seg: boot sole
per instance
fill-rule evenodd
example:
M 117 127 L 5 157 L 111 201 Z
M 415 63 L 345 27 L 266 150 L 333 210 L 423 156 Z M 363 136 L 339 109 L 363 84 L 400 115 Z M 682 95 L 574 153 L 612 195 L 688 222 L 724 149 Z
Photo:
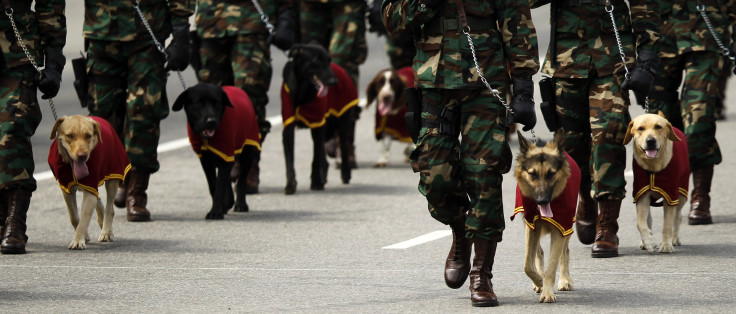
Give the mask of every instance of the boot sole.
M 618 252 L 592 252 L 591 254 L 592 258 L 604 258 L 617 257 L 619 256 Z
M 498 306 L 501 304 L 497 301 L 490 301 L 488 302 L 484 302 L 472 303 L 472 306 L 475 307 L 493 307 Z
M 26 252 L 25 248 L 2 248 L 1 250 L 0 248 L 0 253 L 5 254 L 25 254 Z
M 705 225 L 712 224 L 712 219 L 698 220 L 696 220 L 688 219 L 688 225 Z

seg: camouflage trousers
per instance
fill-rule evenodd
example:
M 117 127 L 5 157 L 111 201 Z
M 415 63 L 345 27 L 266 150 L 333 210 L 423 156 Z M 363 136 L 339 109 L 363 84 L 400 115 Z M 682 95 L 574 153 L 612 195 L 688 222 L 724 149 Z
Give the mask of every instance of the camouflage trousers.
M 588 78 L 573 79 L 555 78 L 556 101 L 556 110 L 560 124 L 565 130 L 565 149 L 579 166 L 583 178 L 591 178 L 591 196 L 597 200 L 622 200 L 626 194 L 626 181 L 624 176 L 627 154 L 623 142 L 628 125 L 631 120 L 629 112 L 630 101 L 627 94 L 620 88 L 624 74 L 600 77 L 593 75 Z
M 344 68 L 354 82 L 358 87 L 359 75 L 359 65 L 365 62 L 367 55 L 367 45 L 365 36 L 366 28 L 365 24 L 366 2 L 362 0 L 354 0 L 332 3 L 324 3 L 301 1 L 300 22 L 302 43 L 309 43 L 314 40 L 329 51 L 332 61 Z
M 724 63 L 717 53 L 706 51 L 684 53 L 675 58 L 661 58 L 659 67 L 656 74 L 649 102 L 649 111 L 653 113 L 660 111 L 664 113 L 666 118 L 683 131 L 687 138 L 690 166 L 693 169 L 719 164 L 722 160 L 721 152 L 715 136 L 716 130 L 715 112 L 721 84 L 718 80 Z M 682 83 L 681 91 L 678 98 L 677 91 Z
M 4 67 L 0 69 L 0 182 L 0 190 L 20 188 L 33 191 L 36 189 L 36 181 L 33 177 L 35 167 L 31 142 L 31 138 L 43 117 L 37 99 L 37 72 L 31 65 L 15 67 L 10 69 Z
M 160 166 L 156 156 L 160 135 L 160 121 L 169 115 L 169 110 L 166 89 L 167 76 L 164 67 L 164 55 L 156 49 L 151 40 L 146 40 L 127 42 L 90 40 L 87 52 L 87 71 L 89 79 L 88 98 L 89 115 L 102 117 L 110 122 L 120 137 L 125 147 L 133 169 L 152 173 L 158 171 Z
M 222 86 L 229 85 L 239 87 L 247 93 L 253 104 L 259 123 L 259 128 L 263 139 L 270 130 L 270 124 L 266 119 L 266 106 L 269 101 L 267 93 L 269 89 L 272 76 L 272 68 L 270 52 L 264 36 L 251 34 L 226 37 L 222 38 L 207 38 L 201 40 L 200 52 L 202 69 L 197 73 L 200 81 Z
M 452 131 L 441 131 L 437 126 L 427 125 L 429 120 L 438 120 L 439 116 L 423 110 L 422 115 L 423 124 L 417 142 L 417 146 L 410 157 L 413 170 L 420 173 L 418 189 L 427 200 L 429 211 L 432 217 L 445 224 L 463 222 L 467 229 L 466 237 L 477 237 L 494 241 L 501 241 L 505 226 L 502 197 L 502 174 L 508 172 L 512 157 L 506 138 L 505 109 L 488 90 L 449 90 L 427 89 L 422 91 L 422 100 L 425 106 L 443 107 L 455 111 Z

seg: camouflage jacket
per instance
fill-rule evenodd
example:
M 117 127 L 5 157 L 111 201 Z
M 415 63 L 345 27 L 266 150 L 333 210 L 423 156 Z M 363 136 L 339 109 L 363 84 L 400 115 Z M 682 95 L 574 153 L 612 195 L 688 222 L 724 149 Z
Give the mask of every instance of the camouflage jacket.
M 554 69 L 550 60 L 549 49 L 543 67 L 543 73 L 557 77 L 574 78 L 586 78 L 594 71 L 600 76 L 607 76 L 612 74 L 625 72 L 613 28 L 611 17 L 602 5 L 596 5 L 586 4 L 578 6 L 564 5 L 562 0 L 531 0 L 532 7 L 536 8 L 554 1 L 559 1 L 556 21 L 556 47 L 549 47 L 556 50 L 556 59 L 558 63 Z M 647 50 L 659 52 L 660 22 L 659 3 L 672 0 L 628 0 L 631 5 L 631 10 L 623 0 L 611 0 L 616 26 L 621 39 L 626 60 L 626 64 L 629 69 L 633 67 L 636 55 L 635 51 Z
M 83 34 L 85 38 L 97 40 L 118 41 L 151 40 L 148 32 L 136 11 L 135 4 L 139 1 L 139 7 L 154 32 L 160 40 L 170 36 L 172 23 L 188 22 L 189 17 L 193 14 L 196 5 L 195 0 L 85 0 L 85 19 L 83 29 Z
M 202 38 L 219 38 L 228 36 L 250 34 L 259 34 L 268 35 L 266 24 L 262 21 L 259 13 L 251 0 L 224 1 L 220 0 L 198 0 L 197 13 L 195 19 L 198 36 Z M 275 25 L 278 23 L 277 17 L 279 12 L 291 8 L 298 10 L 297 3 L 298 0 L 257 0 L 262 9 L 268 16 L 269 22 Z
M 422 7 L 421 1 L 411 0 L 384 0 L 382 7 L 382 17 L 388 33 L 392 36 L 398 36 L 405 32 L 413 32 L 417 52 L 413 62 L 413 69 L 417 75 L 417 88 L 461 89 L 474 89 L 485 88 L 477 72 L 467 37 L 455 27 L 458 15 L 457 8 L 454 0 L 445 0 L 437 10 Z M 499 88 L 506 84 L 507 78 L 529 78 L 539 70 L 537 38 L 530 11 L 528 0 L 463 0 L 464 8 L 470 24 L 470 32 L 479 66 L 493 88 Z M 447 24 L 451 27 L 436 27 Z
M 716 31 L 717 35 L 725 46 L 729 47 L 731 39 L 728 35 L 736 31 L 731 29 L 736 22 L 736 0 L 701 0 L 695 1 L 675 0 L 673 1 L 663 1 L 661 9 L 663 23 L 662 48 L 660 56 L 669 58 L 692 51 L 710 51 L 721 53 L 720 49 L 709 30 L 705 21 L 697 9 L 698 4 L 703 4 L 707 16 Z
M 43 66 L 43 50 L 53 48 L 61 50 L 66 42 L 66 19 L 64 14 L 65 0 L 36 0 L 33 10 L 31 10 L 31 0 L 27 1 L 9 1 L 14 12 L 13 17 L 25 44 L 39 66 Z M 5 65 L 9 68 L 31 64 L 20 46 L 13 30 L 9 18 L 4 14 L 0 14 L 0 44 Z M 22 2 L 26 4 L 17 5 Z

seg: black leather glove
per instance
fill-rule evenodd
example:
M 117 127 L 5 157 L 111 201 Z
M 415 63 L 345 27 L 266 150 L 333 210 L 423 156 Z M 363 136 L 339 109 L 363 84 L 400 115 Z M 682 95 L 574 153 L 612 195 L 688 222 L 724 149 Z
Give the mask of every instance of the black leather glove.
M 298 16 L 298 12 L 293 9 L 288 9 L 279 13 L 277 24 L 274 33 L 271 38 L 271 42 L 278 48 L 284 51 L 288 51 L 297 40 L 297 35 L 299 31 Z
M 732 42 L 730 48 L 730 56 L 732 57 L 736 57 L 736 26 L 732 32 Z M 736 75 L 736 66 L 735 68 L 733 62 L 728 62 L 728 66 L 731 66 L 733 70 L 734 75 Z
M 166 70 L 180 71 L 184 70 L 188 66 L 189 58 L 189 47 L 190 43 L 189 34 L 189 23 L 185 22 L 173 24 L 172 27 L 172 37 L 173 37 L 166 50 L 166 54 L 168 57 L 168 62 L 166 66 Z
M 388 34 L 382 20 L 382 16 L 381 7 L 382 1 L 378 0 L 373 0 L 372 5 L 370 9 L 367 14 L 367 19 L 369 23 L 368 31 L 377 33 L 379 36 Z
M 49 99 L 55 97 L 59 92 L 61 80 L 61 73 L 64 67 L 66 61 L 65 57 L 60 49 L 50 49 L 45 49 L 45 67 L 41 72 L 41 76 L 39 81 L 38 88 L 42 94 L 42 99 Z
M 437 9 L 443 2 L 444 4 L 444 0 L 425 0 L 421 2 L 423 4 L 427 7 L 434 9 Z
M 527 131 L 533 129 L 536 123 L 536 115 L 534 107 L 533 95 L 534 91 L 534 84 L 531 78 L 513 79 L 513 95 L 510 107 L 514 110 L 514 114 L 509 114 L 506 122 L 506 126 L 510 126 L 514 123 L 519 123 L 524 125 L 523 131 Z
M 643 99 L 648 96 L 654 79 L 654 75 L 659 64 L 659 57 L 656 52 L 648 51 L 640 51 L 637 56 L 636 65 L 622 84 L 622 89 L 634 91 L 636 96 Z

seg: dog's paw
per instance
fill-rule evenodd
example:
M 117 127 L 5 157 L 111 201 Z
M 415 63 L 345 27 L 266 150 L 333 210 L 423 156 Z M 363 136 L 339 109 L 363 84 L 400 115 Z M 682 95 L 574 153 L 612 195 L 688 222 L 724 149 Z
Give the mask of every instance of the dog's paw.
M 249 210 L 249 208 L 247 204 L 239 204 L 239 203 L 235 205 L 234 212 L 248 212 Z
M 682 245 L 679 238 L 673 238 L 673 246 L 680 246 Z
M 556 301 L 556 296 L 553 292 L 549 291 L 542 291 L 539 301 L 541 303 L 555 303 Z
M 310 190 L 316 191 L 320 191 L 324 190 L 324 184 L 320 182 L 312 182 L 310 186 Z
M 296 190 L 297 184 L 294 180 L 294 182 L 289 182 L 284 189 L 284 194 L 288 195 L 292 195 L 295 194 Z
M 68 248 L 71 250 L 85 250 L 86 248 L 86 242 L 84 241 L 80 241 L 75 239 L 75 240 L 72 241 Z
M 98 238 L 98 242 L 113 242 L 113 236 L 112 232 L 108 232 L 110 233 L 101 233 Z
M 650 253 L 654 253 L 654 247 L 649 243 L 645 243 L 643 240 L 641 243 L 640 241 L 640 246 L 639 246 L 642 250 L 646 250 Z
M 371 166 L 374 168 L 385 168 L 387 165 L 387 163 L 385 162 L 376 162 Z
M 542 287 L 541 286 L 537 286 L 536 284 L 532 286 L 534 287 L 533 288 L 534 292 L 539 293 L 543 292 L 542 291 Z
M 572 280 L 568 279 L 565 279 L 561 278 L 558 282 L 558 283 L 557 287 L 559 291 L 573 291 L 573 287 Z
M 675 250 L 672 244 L 670 243 L 662 242 L 660 245 L 658 252 L 661 253 L 673 253 Z
M 224 219 L 224 214 L 220 213 L 222 212 L 217 212 L 211 211 L 206 215 L 205 219 L 212 220 L 220 220 Z

